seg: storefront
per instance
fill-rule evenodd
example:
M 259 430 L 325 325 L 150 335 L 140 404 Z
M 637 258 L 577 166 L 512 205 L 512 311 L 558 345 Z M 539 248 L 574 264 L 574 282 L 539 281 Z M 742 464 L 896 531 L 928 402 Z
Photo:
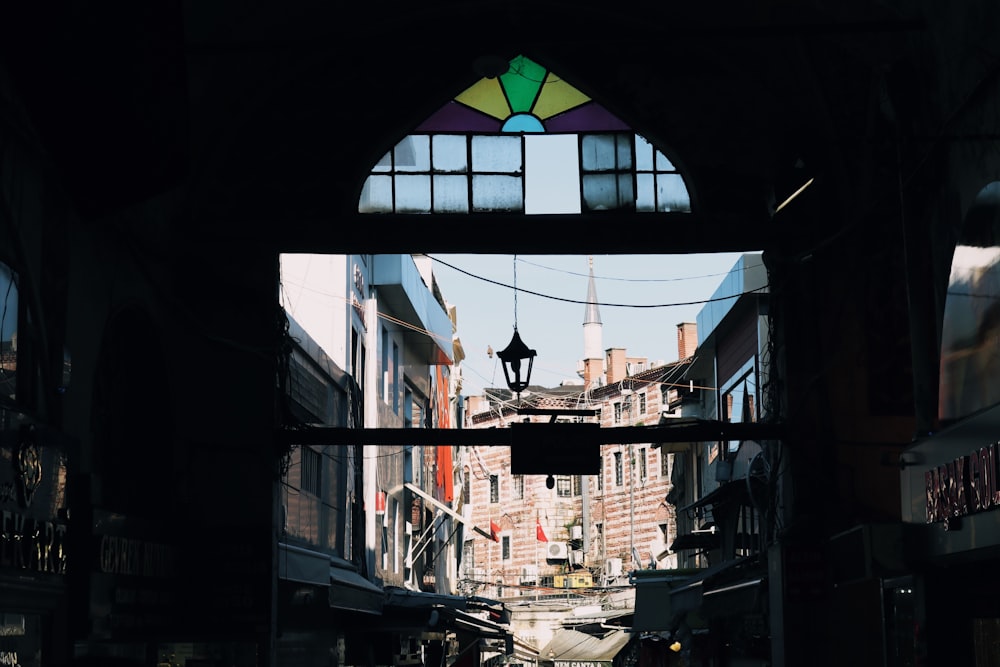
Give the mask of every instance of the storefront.
M 0 432 L 0 592 L 0 665 L 36 667 L 66 660 L 67 656 L 60 653 L 67 645 L 67 572 L 71 562 L 67 536 L 66 505 L 66 441 L 58 434 L 33 425 L 10 426 L 10 422 L 20 421 L 21 416 L 2 411 L 4 427 Z
M 75 604 L 71 611 L 75 638 L 74 658 L 82 664 L 99 664 L 112 658 L 122 665 L 158 664 L 167 667 L 231 665 L 235 667 L 256 667 L 269 644 L 271 609 L 271 566 L 265 555 L 270 552 L 266 532 L 255 537 L 250 530 L 241 533 L 151 521 L 94 508 L 80 525 L 81 533 L 72 543 L 81 550 L 71 579 Z M 75 511 L 74 518 L 86 514 Z
M 905 546 L 914 575 L 897 579 L 886 588 L 887 610 L 897 609 L 901 622 L 910 622 L 917 632 L 910 633 L 912 640 L 895 641 L 897 652 L 924 661 L 910 664 L 998 664 L 1000 640 L 1000 582 L 995 573 L 1000 560 L 1000 406 L 982 411 L 921 441 L 901 456 L 902 514 L 903 522 L 914 529 Z M 900 633 L 893 633 L 890 625 L 890 646 Z

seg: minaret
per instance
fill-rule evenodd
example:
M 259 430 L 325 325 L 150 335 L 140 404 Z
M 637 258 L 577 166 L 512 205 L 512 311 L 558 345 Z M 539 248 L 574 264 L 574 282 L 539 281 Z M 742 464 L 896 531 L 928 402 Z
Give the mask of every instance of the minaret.
M 603 372 L 604 355 L 602 335 L 602 325 L 597 298 L 593 267 L 593 256 L 588 257 L 589 271 L 587 302 L 583 324 L 584 336 L 584 343 L 583 376 L 585 389 L 598 385 Z

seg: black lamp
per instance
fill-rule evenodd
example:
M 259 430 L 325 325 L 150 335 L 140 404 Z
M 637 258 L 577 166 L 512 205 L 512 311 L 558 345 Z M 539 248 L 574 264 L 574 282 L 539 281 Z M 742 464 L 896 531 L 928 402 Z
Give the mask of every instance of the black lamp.
M 529 386 L 531 372 L 536 351 L 528 348 L 519 335 L 517 327 L 517 316 L 516 255 L 514 255 L 514 331 L 511 341 L 504 350 L 496 352 L 502 363 L 506 381 L 510 390 L 517 393 L 520 401 L 520 392 Z M 522 381 L 521 373 L 525 360 L 528 364 Z
M 529 386 L 531 372 L 536 351 L 527 347 L 520 337 L 515 327 L 512 339 L 505 349 L 496 353 L 502 362 L 504 374 L 508 387 L 513 391 L 519 394 L 523 390 Z M 525 360 L 527 365 L 522 381 L 521 373 Z

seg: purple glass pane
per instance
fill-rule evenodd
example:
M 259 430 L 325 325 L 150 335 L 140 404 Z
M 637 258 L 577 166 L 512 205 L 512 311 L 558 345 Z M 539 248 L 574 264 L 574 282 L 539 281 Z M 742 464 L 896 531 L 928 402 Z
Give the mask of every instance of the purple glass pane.
M 629 126 L 601 106 L 592 101 L 571 110 L 548 119 L 544 121 L 547 132 L 581 132 L 630 130 Z
M 501 122 L 497 119 L 452 101 L 445 105 L 416 128 L 420 132 L 436 131 L 447 132 L 501 132 Z

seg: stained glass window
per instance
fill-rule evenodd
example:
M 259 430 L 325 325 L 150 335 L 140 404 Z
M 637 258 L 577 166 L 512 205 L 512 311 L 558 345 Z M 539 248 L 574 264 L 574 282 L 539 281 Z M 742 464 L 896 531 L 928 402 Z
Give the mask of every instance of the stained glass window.
M 474 212 L 571 213 L 610 210 L 690 212 L 690 197 L 683 177 L 666 155 L 597 102 L 531 59 L 520 55 L 509 61 L 508 71 L 494 78 L 483 78 L 456 96 L 402 139 L 372 167 L 359 199 L 360 213 L 465 213 Z

